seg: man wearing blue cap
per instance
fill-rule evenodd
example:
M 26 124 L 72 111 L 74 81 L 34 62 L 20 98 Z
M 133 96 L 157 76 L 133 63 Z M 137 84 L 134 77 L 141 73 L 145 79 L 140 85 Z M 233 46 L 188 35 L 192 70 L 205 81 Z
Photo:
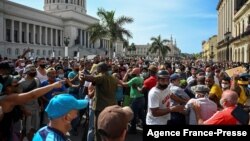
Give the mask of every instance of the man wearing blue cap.
M 66 94 L 61 94 L 52 98 L 49 103 L 46 109 L 44 110 L 47 112 L 49 119 L 50 120 L 48 125 L 40 129 L 35 135 L 33 139 L 33 141 L 67 141 L 66 134 L 71 128 L 71 121 L 77 117 L 77 111 L 81 109 L 86 108 L 88 104 L 88 100 L 78 100 L 74 97 L 72 95 Z

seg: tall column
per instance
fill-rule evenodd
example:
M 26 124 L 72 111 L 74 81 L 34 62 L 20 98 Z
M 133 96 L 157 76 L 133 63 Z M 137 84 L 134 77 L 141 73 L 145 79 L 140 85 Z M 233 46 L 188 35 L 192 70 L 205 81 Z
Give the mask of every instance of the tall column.
M 83 41 L 82 38 L 82 29 L 80 29 L 80 45 L 82 46 Z
M 45 27 L 45 43 L 46 47 L 48 44 L 47 39 L 48 39 L 47 35 L 49 35 L 47 33 L 48 29 L 49 28 Z
M 55 38 L 56 36 L 55 42 L 56 40 L 56 44 L 54 45 L 58 46 L 58 31 L 59 30 L 55 29 L 56 33 Z
M 63 46 L 63 30 L 60 30 L 60 35 L 61 41 L 60 39 L 61 43 L 61 46 Z
M 51 29 L 50 32 L 51 30 L 50 36 L 51 34 L 50 38 L 51 36 L 51 46 L 55 46 L 53 44 L 53 29 L 51 27 Z
M 28 45 L 29 43 L 29 23 L 26 23 L 26 41 Z
M 39 26 L 39 44 L 42 45 L 42 26 Z
M 36 31 L 36 27 L 34 23 L 33 25 L 33 44 L 36 44 L 36 37 L 35 39 Z
M 22 22 L 20 20 L 19 25 L 19 43 L 22 43 Z
M 11 42 L 14 43 L 14 20 L 11 19 Z

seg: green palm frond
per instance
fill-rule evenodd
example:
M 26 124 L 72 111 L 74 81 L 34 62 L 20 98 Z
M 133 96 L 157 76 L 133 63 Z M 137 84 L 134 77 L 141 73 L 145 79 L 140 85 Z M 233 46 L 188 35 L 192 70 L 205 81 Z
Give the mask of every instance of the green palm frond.
M 126 36 L 126 39 L 131 38 L 132 38 L 132 33 L 128 30 L 123 27 L 124 25 L 128 23 L 132 23 L 134 21 L 133 18 L 124 16 L 122 16 L 116 19 L 115 16 L 115 11 L 106 11 L 105 9 L 101 8 L 99 8 L 97 13 L 98 17 L 99 15 L 100 21 L 98 24 L 94 24 L 89 27 L 88 30 L 89 32 L 90 30 L 90 39 L 93 43 L 94 42 L 99 39 L 104 38 L 109 38 L 111 42 L 111 49 L 114 42 L 119 40 L 123 42 L 126 41 L 125 39 Z

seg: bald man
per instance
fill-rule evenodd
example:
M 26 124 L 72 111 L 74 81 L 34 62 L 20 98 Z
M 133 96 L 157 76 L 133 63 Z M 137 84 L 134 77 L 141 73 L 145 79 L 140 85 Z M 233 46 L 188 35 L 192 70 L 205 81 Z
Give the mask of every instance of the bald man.
M 200 105 L 196 103 L 194 104 L 193 104 L 196 115 L 197 120 L 198 124 L 213 125 L 235 125 L 239 123 L 236 118 L 232 115 L 232 111 L 236 108 L 237 105 L 238 95 L 236 92 L 229 90 L 225 90 L 227 91 L 224 91 L 220 100 L 220 103 L 223 108 L 221 111 L 217 111 L 214 115 L 204 122 L 202 118 L 201 119 Z

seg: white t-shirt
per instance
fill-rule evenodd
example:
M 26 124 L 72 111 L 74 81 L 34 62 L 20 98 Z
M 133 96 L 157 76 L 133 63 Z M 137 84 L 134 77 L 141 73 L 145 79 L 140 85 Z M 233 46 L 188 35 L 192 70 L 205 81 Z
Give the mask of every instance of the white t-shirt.
M 148 98 L 148 110 L 146 118 L 146 124 L 149 125 L 166 125 L 168 120 L 170 119 L 170 114 L 167 114 L 162 116 L 156 117 L 153 116 L 151 111 L 150 108 L 155 108 L 159 107 L 159 109 L 165 109 L 169 107 L 170 107 L 170 91 L 167 87 L 165 90 L 161 90 L 155 87 L 154 87 L 149 91 Z

